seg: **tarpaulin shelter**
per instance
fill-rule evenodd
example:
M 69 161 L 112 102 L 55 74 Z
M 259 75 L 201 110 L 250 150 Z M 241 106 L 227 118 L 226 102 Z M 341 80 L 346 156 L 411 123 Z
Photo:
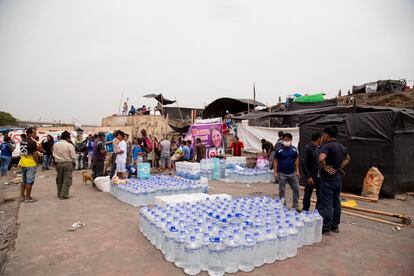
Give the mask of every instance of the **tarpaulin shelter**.
M 401 109 L 376 107 L 363 108 L 359 107 L 351 109 L 345 113 L 323 114 L 300 114 L 300 149 L 310 140 L 313 132 L 322 131 L 325 127 L 335 125 L 339 131 L 337 140 L 345 145 L 351 157 L 351 161 L 344 177 L 342 191 L 360 194 L 362 190 L 363 181 L 369 168 L 373 166 L 378 167 L 384 176 L 384 180 L 381 191 L 381 196 L 392 197 L 396 194 L 410 191 L 414 191 L 414 150 L 414 111 Z
M 244 111 L 253 110 L 257 106 L 266 106 L 262 103 L 249 99 L 245 99 L 223 98 L 219 98 L 211 103 L 204 109 L 202 117 L 205 118 L 223 117 L 226 113 L 227 110 L 229 113 L 234 114 L 239 113 Z
M 160 104 L 161 102 L 161 105 L 167 105 L 172 104 L 176 102 L 175 100 L 171 100 L 167 99 L 161 94 L 146 94 L 148 95 L 144 95 L 143 97 L 148 98 L 152 98 L 156 99 Z
M 293 102 L 304 103 L 316 103 L 323 102 L 324 100 L 324 93 L 317 93 L 315 94 L 307 95 L 296 97 L 294 98 Z
M 402 92 L 406 84 L 406 80 L 379 80 L 379 81 L 367 83 L 361 85 L 357 85 L 352 87 L 352 94 L 357 94 L 375 92 Z

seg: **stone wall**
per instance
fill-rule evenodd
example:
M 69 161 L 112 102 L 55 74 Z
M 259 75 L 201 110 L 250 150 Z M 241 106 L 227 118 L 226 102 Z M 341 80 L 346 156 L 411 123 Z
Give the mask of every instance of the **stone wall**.
M 131 132 L 133 136 L 141 136 L 140 132 L 142 129 L 146 129 L 148 134 L 156 135 L 154 137 L 160 138 L 173 130 L 168 126 L 168 120 L 162 116 L 146 115 L 136 115 L 134 116 L 112 116 L 103 118 L 102 123 L 102 127 L 120 128 L 123 126 L 128 126 L 132 127 Z

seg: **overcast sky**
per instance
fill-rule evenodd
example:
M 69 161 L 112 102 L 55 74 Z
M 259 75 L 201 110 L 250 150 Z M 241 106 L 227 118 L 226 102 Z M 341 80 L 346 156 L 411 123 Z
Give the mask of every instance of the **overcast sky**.
M 213 0 L 158 1 L 118 0 L 0 0 L 0 110 L 8 111 L 22 120 L 59 120 L 70 122 L 75 118 L 84 124 L 89 123 L 99 124 L 103 117 L 117 112 L 123 90 L 132 104 L 154 106 L 154 101 L 141 98 L 144 94 L 161 92 L 168 98 L 176 99 L 180 105 L 188 107 L 201 107 L 219 97 L 252 98 L 252 83 L 256 82 L 257 100 L 274 105 L 280 95 L 283 99 L 292 92 L 309 93 L 322 91 L 333 97 L 341 88 L 344 93 L 355 84 L 382 79 L 414 78 L 414 0 L 382 0 L 305 1 Z

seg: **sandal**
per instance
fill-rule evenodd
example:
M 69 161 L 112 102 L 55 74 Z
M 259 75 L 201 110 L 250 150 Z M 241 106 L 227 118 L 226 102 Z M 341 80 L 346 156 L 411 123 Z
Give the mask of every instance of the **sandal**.
M 25 199 L 25 202 L 35 202 L 38 200 L 34 198 L 28 198 L 30 199 Z

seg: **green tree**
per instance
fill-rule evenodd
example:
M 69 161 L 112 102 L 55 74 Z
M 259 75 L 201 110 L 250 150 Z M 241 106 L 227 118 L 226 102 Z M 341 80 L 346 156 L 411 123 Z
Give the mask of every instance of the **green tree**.
M 18 120 L 11 115 L 11 114 L 6 112 L 0 111 L 0 126 L 9 125 L 16 125 L 18 124 Z

